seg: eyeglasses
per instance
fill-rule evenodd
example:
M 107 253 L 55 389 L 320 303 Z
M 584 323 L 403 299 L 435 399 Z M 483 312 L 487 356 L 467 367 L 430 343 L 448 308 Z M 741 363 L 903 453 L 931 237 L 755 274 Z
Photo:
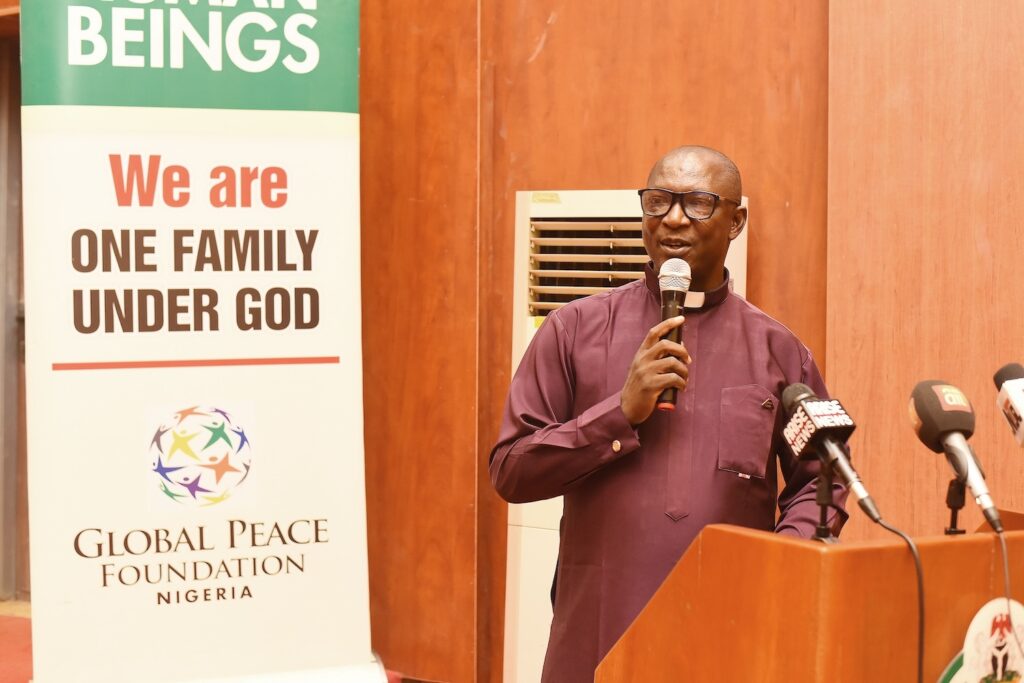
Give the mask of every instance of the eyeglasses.
M 692 220 L 705 220 L 711 217 L 720 201 L 741 205 L 739 201 L 721 197 L 714 193 L 703 191 L 673 192 L 658 188 L 645 188 L 637 191 L 640 197 L 643 214 L 654 217 L 661 217 L 666 215 L 677 202 L 681 204 L 684 214 Z

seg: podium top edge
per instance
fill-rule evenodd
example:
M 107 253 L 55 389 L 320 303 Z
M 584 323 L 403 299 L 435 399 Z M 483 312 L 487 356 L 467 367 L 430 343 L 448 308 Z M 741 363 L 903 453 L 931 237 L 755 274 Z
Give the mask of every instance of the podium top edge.
M 841 536 L 838 544 L 828 545 L 811 540 L 782 535 L 772 532 L 724 524 L 715 524 L 704 527 L 698 538 L 703 537 L 707 540 L 730 537 L 737 538 L 745 538 L 754 543 L 767 543 L 784 545 L 810 552 L 822 554 L 840 554 L 869 551 L 893 547 L 905 547 L 905 541 L 894 535 L 890 538 L 866 540 L 844 541 Z M 988 530 L 980 530 L 976 532 L 954 536 L 947 536 L 942 534 L 910 537 L 919 548 L 958 544 L 967 545 L 987 546 L 998 542 L 993 531 Z M 1024 541 L 1024 531 L 1005 531 L 1007 541 Z

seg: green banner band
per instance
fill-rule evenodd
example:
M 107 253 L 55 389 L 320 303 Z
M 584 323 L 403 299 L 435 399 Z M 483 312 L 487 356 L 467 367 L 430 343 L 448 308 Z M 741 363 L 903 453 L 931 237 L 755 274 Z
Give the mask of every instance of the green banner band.
M 21 18 L 23 105 L 89 105 L 307 111 L 358 112 L 358 0 L 23 0 Z

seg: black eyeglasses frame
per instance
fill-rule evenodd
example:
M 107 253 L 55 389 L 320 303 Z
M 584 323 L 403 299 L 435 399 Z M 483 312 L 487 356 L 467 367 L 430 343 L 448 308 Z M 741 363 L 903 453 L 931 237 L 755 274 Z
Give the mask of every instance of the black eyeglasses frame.
M 719 202 L 730 202 L 740 207 L 741 201 L 723 197 L 713 192 L 697 190 L 682 192 L 676 192 L 663 188 L 652 187 L 638 190 L 637 193 L 641 200 L 641 208 L 644 214 L 656 218 L 663 217 L 668 214 L 677 203 L 679 203 L 685 215 L 692 220 L 707 220 L 711 218 L 716 210 Z M 706 195 L 714 198 L 712 209 L 708 216 L 700 218 L 692 216 L 687 212 L 685 198 L 689 195 L 695 194 Z M 656 191 L 666 193 L 671 195 L 671 201 L 663 214 L 652 214 L 644 210 L 643 195 L 649 191 Z

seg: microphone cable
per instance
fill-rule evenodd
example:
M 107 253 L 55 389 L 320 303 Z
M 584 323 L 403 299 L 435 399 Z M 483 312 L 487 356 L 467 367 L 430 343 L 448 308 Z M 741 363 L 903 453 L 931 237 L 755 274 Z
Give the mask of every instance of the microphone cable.
M 1021 642 L 1020 638 L 1014 625 L 1012 614 L 1012 601 L 1010 585 L 1010 577 L 1008 555 L 1008 550 L 1004 534 L 1001 530 L 997 535 L 1000 541 L 1003 564 L 1004 576 L 1004 588 L 1007 605 L 1008 619 L 1011 634 L 1012 634 L 1019 653 L 1024 661 L 1024 647 Z
M 1021 417 L 1019 411 L 1006 386 L 1008 382 L 1024 379 L 1024 366 L 1018 363 L 1009 363 L 1000 368 L 995 374 L 993 378 L 999 394 L 997 398 L 997 408 L 1002 411 L 1013 432 L 1016 440 L 1021 423 Z M 1003 533 L 1000 529 L 997 533 L 1000 541 L 1003 562 L 1004 578 L 1004 584 L 1010 629 L 1019 652 L 1024 662 L 1024 652 L 1019 635 L 1014 627 L 1012 613 L 1012 601 L 1007 544 Z
M 852 420 L 836 399 L 820 400 L 806 384 L 795 383 L 787 386 L 782 395 L 783 406 L 791 418 L 782 433 L 794 456 L 800 459 L 807 453 L 816 451 L 821 460 L 823 473 L 836 467 L 847 489 L 853 492 L 859 506 L 870 519 L 888 531 L 902 538 L 910 550 L 914 562 L 917 585 L 918 605 L 917 683 L 923 683 L 923 669 L 925 634 L 925 615 L 923 569 L 918 547 L 907 534 L 885 522 L 863 484 L 849 462 L 849 452 L 845 442 L 855 427 Z M 828 503 L 819 498 L 818 503 L 824 506 L 835 507 L 834 502 Z M 832 476 L 823 474 L 818 483 L 830 481 Z
M 916 574 L 918 597 L 918 636 L 917 659 L 917 683 L 923 683 L 923 668 L 925 633 L 925 610 L 924 601 L 923 568 L 918 549 L 912 539 L 902 531 L 890 525 L 880 518 L 877 523 L 887 530 L 903 539 L 907 545 L 913 557 Z M 1006 558 L 1004 551 L 1004 563 Z

